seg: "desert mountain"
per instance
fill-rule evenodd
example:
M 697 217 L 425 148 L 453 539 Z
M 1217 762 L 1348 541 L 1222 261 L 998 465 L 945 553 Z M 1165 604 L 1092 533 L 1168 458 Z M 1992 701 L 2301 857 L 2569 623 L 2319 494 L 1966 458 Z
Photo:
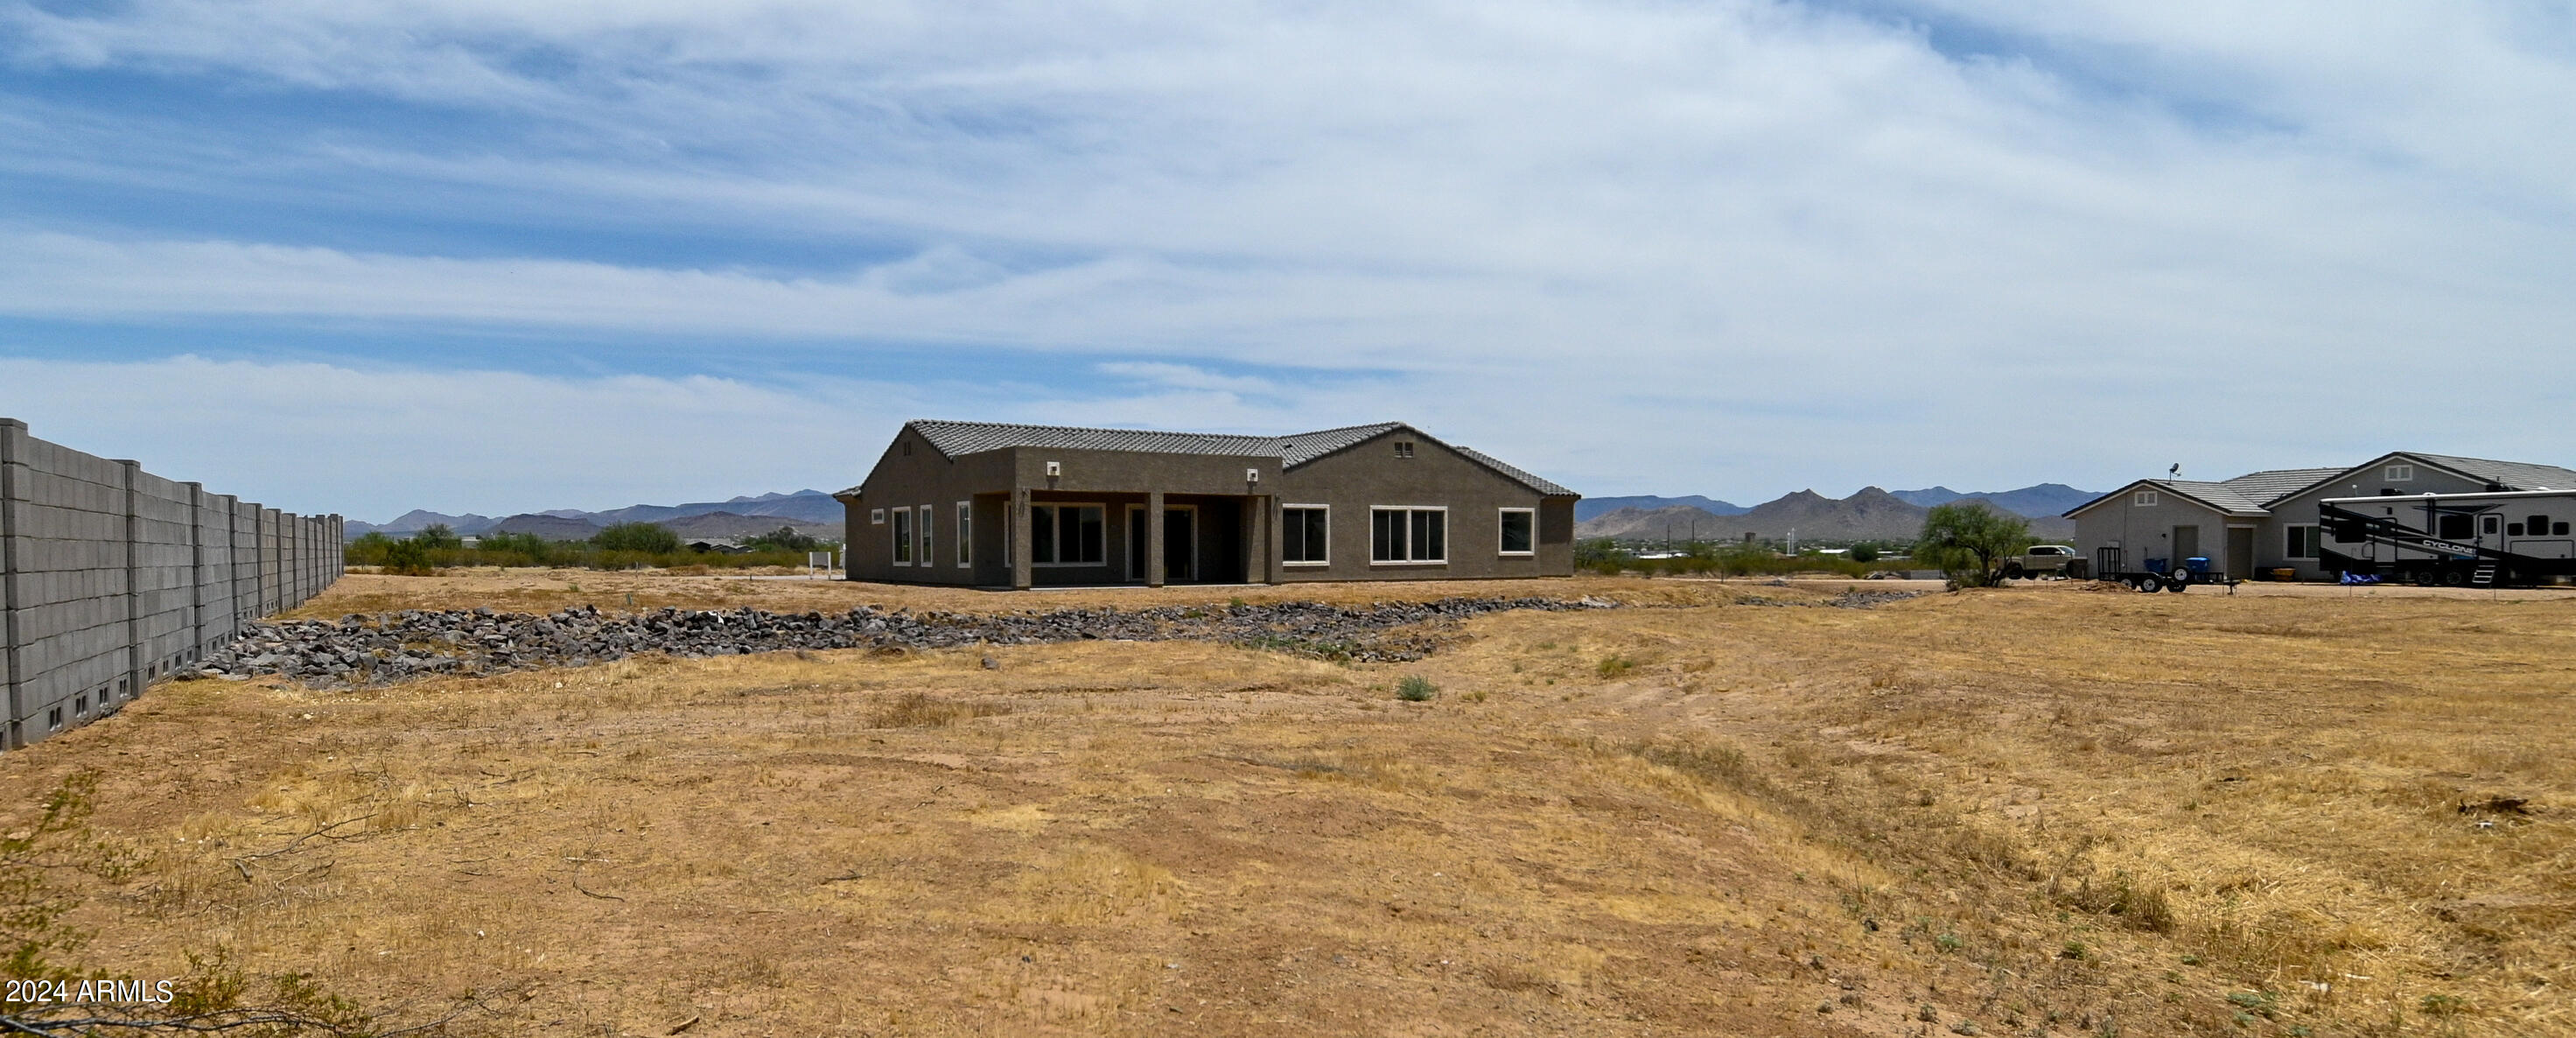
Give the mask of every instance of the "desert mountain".
M 585 540 L 600 532 L 600 526 L 581 519 L 541 513 L 526 513 L 505 518 L 482 530 L 470 531 L 477 536 L 500 534 L 532 534 L 545 539 L 558 541 Z
M 444 524 L 460 535 L 476 535 L 488 532 L 532 532 L 554 539 L 583 539 L 609 525 L 622 522 L 650 522 L 663 525 L 686 537 L 698 538 L 743 536 L 791 526 L 817 536 L 841 537 L 845 506 L 822 491 L 807 489 L 794 492 L 739 496 L 725 502 L 702 502 L 665 506 L 639 504 L 606 511 L 556 509 L 522 514 L 498 520 L 475 514 L 456 516 L 416 509 L 380 526 L 352 520 L 345 523 L 346 536 L 353 538 L 375 530 L 397 537 L 412 534 L 434 524 Z M 676 521 L 703 516 L 727 516 L 704 526 L 684 528 Z M 751 526 L 740 533 L 712 532 Z M 547 520 L 581 525 L 547 525 Z
M 1623 509 L 1636 509 L 1642 511 L 1655 511 L 1679 506 L 1695 508 L 1705 513 L 1718 516 L 1737 515 L 1748 511 L 1744 507 L 1702 496 L 1664 497 L 1649 495 L 1587 498 L 1578 501 L 1575 507 L 1575 520 L 1582 522 Z
M 1868 487 L 1845 499 L 1831 499 L 1806 489 L 1755 507 L 1739 515 L 1719 516 L 1687 505 L 1656 509 L 1621 508 L 1577 524 L 1577 536 L 1636 540 L 1685 539 L 1691 535 L 1695 519 L 1698 536 L 1704 540 L 1734 540 L 1749 532 L 1761 539 L 1781 539 L 1793 532 L 1803 541 L 1911 540 L 1918 535 L 1929 508 L 1908 502 L 1878 487 Z M 2031 532 L 2041 540 L 2064 540 L 2072 535 L 2073 522 L 2052 516 L 2030 518 Z M 1993 502 L 1981 497 L 1960 497 L 1953 500 Z
M 2080 490 L 2060 483 L 2043 483 L 2010 491 L 1963 493 L 1939 486 L 1918 490 L 1891 491 L 1890 495 L 1908 503 L 1927 508 L 1968 498 L 1983 499 L 2008 512 L 2032 518 L 2053 518 L 2100 495 L 2096 492 Z

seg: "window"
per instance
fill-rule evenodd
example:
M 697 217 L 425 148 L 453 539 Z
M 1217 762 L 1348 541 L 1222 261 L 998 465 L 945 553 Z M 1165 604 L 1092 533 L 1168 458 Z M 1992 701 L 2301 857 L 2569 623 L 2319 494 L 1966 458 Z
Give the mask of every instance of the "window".
M 1414 458 L 1414 443 L 1410 441 L 1395 441 L 1393 445 L 1395 456 L 1399 458 Z
M 73 713 L 75 717 L 86 717 L 89 710 L 89 699 L 86 693 L 75 697 Z
M 2570 532 L 2570 524 L 2567 522 L 2555 522 L 2552 527 L 2552 536 L 2568 536 Z
M 50 709 L 48 717 L 49 729 L 60 730 L 64 724 L 64 712 L 62 707 L 57 706 Z
M 2526 524 L 2531 536 L 2542 536 L 2547 535 L 2550 527 L 2550 518 L 2545 515 L 2531 515 Z
M 935 565 L 935 553 L 933 549 L 934 515 L 932 506 L 924 504 L 918 507 L 919 518 L 918 525 L 918 532 L 920 540 L 918 560 L 920 565 L 927 566 Z
M 2386 466 L 2384 473 L 2385 480 L 2389 482 L 2404 482 L 2411 481 L 2413 476 L 2413 469 L 2411 464 L 2393 464 Z
M 2506 530 L 2507 536 L 2516 537 L 2520 537 L 2525 535 L 2525 524 L 2521 523 L 2512 523 L 2507 525 Z
M 2482 532 L 2486 535 L 2494 535 L 2498 533 L 2501 525 L 2500 517 L 2493 515 L 2482 516 Z
M 1282 562 L 1291 565 L 1323 565 L 1328 563 L 1329 521 L 1327 506 L 1319 505 L 1289 505 L 1282 508 Z
M 1445 563 L 1446 509 L 1437 507 L 1372 507 L 1372 549 L 1371 560 L 1373 564 L 1424 564 Z
M 1499 524 L 1500 528 L 1499 553 L 1503 555 L 1534 555 L 1534 510 L 1526 508 L 1505 508 L 1499 510 Z
M 2138 507 L 2156 507 L 2159 503 L 2159 493 L 2150 489 L 2136 492 L 2133 499 L 2133 506 Z
M 962 568 L 971 567 L 971 536 L 972 514 L 971 502 L 961 501 L 956 503 L 956 565 Z
M 1038 565 L 1099 565 L 1105 560 L 1104 507 L 1100 505 L 1031 505 L 1032 563 Z
M 886 521 L 886 510 L 882 508 L 871 509 L 870 516 L 870 521 L 872 525 L 883 525 Z
M 2319 539 L 2319 527 L 2315 525 L 2291 525 L 2286 527 L 2287 541 L 2285 556 L 2291 559 L 2318 559 Z
M 891 514 L 892 521 L 891 536 L 894 566 L 911 566 L 913 559 L 913 541 L 910 527 L 912 514 L 909 509 L 894 509 Z
M 2472 537 L 2472 518 L 2464 514 L 2442 514 L 2437 516 L 2437 536 L 2452 540 L 2466 539 Z

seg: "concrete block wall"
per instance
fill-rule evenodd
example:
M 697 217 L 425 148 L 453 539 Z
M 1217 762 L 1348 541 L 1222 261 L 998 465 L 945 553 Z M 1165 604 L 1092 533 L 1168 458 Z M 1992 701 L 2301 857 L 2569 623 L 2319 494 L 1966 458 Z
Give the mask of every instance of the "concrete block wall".
M 149 686 L 225 643 L 248 621 L 302 604 L 343 573 L 339 517 L 297 517 L 146 472 L 135 462 L 99 458 L 33 437 L 24 423 L 0 417 L 0 690 L 5 690 L 6 747 L 18 748 L 115 710 Z

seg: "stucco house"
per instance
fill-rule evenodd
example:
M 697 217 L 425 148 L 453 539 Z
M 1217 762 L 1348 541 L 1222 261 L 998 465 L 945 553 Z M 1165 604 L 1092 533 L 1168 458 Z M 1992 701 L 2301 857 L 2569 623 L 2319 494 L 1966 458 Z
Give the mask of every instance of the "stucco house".
M 2097 572 L 2139 568 L 2161 558 L 2169 568 L 2192 556 L 2210 557 L 2213 569 L 2241 579 L 2288 569 L 2299 580 L 2333 579 L 2319 564 L 2319 501 L 2329 498 L 2566 489 L 2576 488 L 2576 471 L 2556 466 L 2415 452 L 2392 452 L 2355 467 L 2267 470 L 2216 482 L 2173 479 L 2142 479 L 2064 513 L 2077 521 L 2076 547 Z
M 1443 442 L 1401 422 L 1388 422 L 1281 436 L 1262 436 L 919 420 L 906 423 L 862 483 L 835 495 L 846 507 L 848 576 L 853 580 L 1023 588 L 1038 586 L 1494 578 L 1572 575 L 1575 492 L 1474 450 Z

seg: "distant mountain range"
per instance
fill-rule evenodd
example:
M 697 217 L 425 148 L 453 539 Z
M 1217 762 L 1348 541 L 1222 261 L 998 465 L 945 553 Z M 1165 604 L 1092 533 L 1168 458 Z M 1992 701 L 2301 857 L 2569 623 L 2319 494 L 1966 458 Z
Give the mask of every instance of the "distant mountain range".
M 2053 518 L 2100 495 L 2096 492 L 2082 491 L 2059 483 L 2044 483 L 2009 491 L 1964 493 L 1940 486 L 1916 490 L 1880 491 L 1904 502 L 1926 508 L 1971 497 L 1986 500 L 2007 511 L 2030 518 Z M 1578 524 L 1625 508 L 1654 511 L 1685 505 L 1715 516 L 1743 515 L 1754 509 L 1702 496 L 1668 497 L 1641 495 L 1637 496 L 1587 498 L 1577 502 L 1575 516 Z
M 1734 540 L 1749 532 L 1759 539 L 1780 539 L 1792 534 L 1810 541 L 1908 540 L 1918 535 L 1931 506 L 1962 501 L 1980 501 L 2028 519 L 2032 534 L 2046 541 L 2072 538 L 2074 522 L 2058 517 L 2061 511 L 2099 496 L 2053 483 L 2008 492 L 1966 495 L 1942 488 L 1895 492 L 1869 486 L 1847 498 L 1831 499 L 1806 489 L 1752 508 L 1726 514 L 1690 504 L 1616 507 L 1577 522 L 1577 536 L 1640 540 L 1682 539 Z M 1648 502 L 1686 499 L 1626 498 Z
M 353 538 L 369 532 L 382 532 L 390 536 L 407 536 L 435 524 L 444 524 L 460 535 L 495 533 L 531 533 L 554 540 L 586 539 L 608 525 L 625 522 L 650 522 L 664 526 L 685 539 L 736 538 L 792 526 L 808 534 L 838 538 L 843 534 L 844 513 L 842 503 L 821 491 L 810 490 L 743 496 L 720 502 L 704 502 L 665 506 L 640 504 L 601 512 L 560 509 L 495 518 L 471 513 L 456 516 L 416 509 L 381 525 L 347 520 L 346 535 Z
M 1744 507 L 1702 496 L 1666 497 L 1646 495 L 1642 496 L 1587 498 L 1578 501 L 1575 508 L 1575 519 L 1581 522 L 1622 509 L 1636 509 L 1648 511 L 1676 507 L 1691 507 L 1716 516 L 1740 515 L 1749 510 Z

